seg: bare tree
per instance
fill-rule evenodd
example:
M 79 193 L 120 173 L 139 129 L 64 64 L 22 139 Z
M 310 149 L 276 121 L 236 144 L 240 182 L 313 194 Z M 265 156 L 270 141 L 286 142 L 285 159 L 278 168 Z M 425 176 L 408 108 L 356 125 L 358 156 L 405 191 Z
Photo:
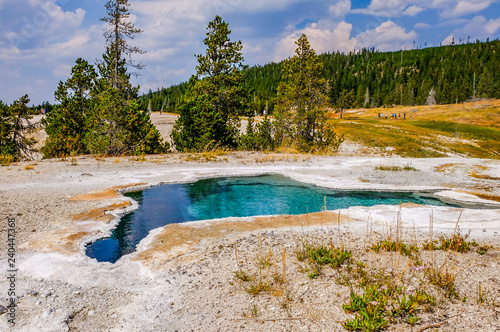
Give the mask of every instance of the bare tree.
M 430 106 L 430 109 L 432 109 L 432 105 L 434 105 L 436 104 L 435 93 L 434 86 L 430 91 L 427 98 L 426 103 L 426 104 Z

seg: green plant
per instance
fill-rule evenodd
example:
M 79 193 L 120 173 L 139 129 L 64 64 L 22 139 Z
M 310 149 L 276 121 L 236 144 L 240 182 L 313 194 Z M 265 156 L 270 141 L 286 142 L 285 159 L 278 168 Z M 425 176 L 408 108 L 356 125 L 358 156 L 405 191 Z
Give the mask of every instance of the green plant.
M 396 241 L 389 239 L 385 239 L 375 244 L 370 248 L 372 251 L 379 252 L 382 250 L 389 252 L 398 252 L 403 255 L 410 257 L 413 257 L 413 253 L 418 252 L 418 247 L 414 245 L 407 244 L 401 241 Z
M 266 282 L 261 279 L 258 280 L 260 281 L 250 281 L 250 285 L 248 285 L 245 289 L 245 290 L 248 294 L 256 296 L 260 294 L 260 293 L 268 290 L 270 286 L 269 283 Z
M 239 271 L 233 271 L 234 276 L 238 279 L 245 282 L 248 282 L 253 280 L 253 277 L 246 272 L 242 270 L 237 270 Z
M 352 313 L 356 316 L 354 318 L 346 321 L 343 325 L 345 329 L 352 331 L 358 330 L 369 331 L 375 331 L 383 329 L 387 327 L 389 323 L 385 318 L 385 303 L 374 300 L 372 295 L 367 294 L 365 288 L 365 295 L 360 296 L 353 292 L 351 292 L 350 303 L 342 305 L 343 309 L 348 313 Z
M 412 312 L 411 315 L 410 313 L 406 319 L 406 322 L 411 325 L 414 325 L 421 319 L 415 315 Z
M 477 250 L 477 252 L 479 255 L 483 255 L 493 246 L 484 245 L 480 246 Z
M 301 249 L 296 250 L 296 258 L 300 261 L 306 261 L 312 271 L 312 272 L 307 275 L 312 279 L 316 278 L 321 272 L 321 270 L 324 265 L 328 265 L 333 268 L 337 269 L 350 259 L 352 253 L 342 248 L 335 248 L 332 244 L 330 247 L 322 246 L 313 246 L 306 244 L 304 244 Z
M 279 273 L 275 273 L 276 274 L 273 274 L 272 279 L 276 285 L 282 285 L 286 283 L 286 281 L 285 276 Z
M 425 250 L 448 250 L 457 252 L 462 253 L 466 253 L 473 249 L 471 248 L 479 246 L 475 240 L 471 241 L 467 241 L 470 233 L 462 235 L 458 227 L 457 230 L 453 235 L 449 236 L 440 236 L 438 240 L 424 242 L 421 247 Z

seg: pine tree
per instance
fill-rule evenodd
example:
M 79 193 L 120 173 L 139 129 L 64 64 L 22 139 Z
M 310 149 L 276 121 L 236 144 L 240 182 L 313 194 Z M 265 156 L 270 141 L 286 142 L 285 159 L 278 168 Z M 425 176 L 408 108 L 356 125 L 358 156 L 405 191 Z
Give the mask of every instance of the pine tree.
M 107 46 L 105 54 L 103 56 L 103 61 L 99 65 L 100 75 L 114 88 L 125 92 L 130 96 L 135 97 L 138 90 L 131 87 L 129 80 L 131 75 L 127 73 L 126 64 L 139 69 L 143 68 L 145 64 L 139 63 L 137 64 L 133 62 L 132 57 L 135 54 L 143 54 L 146 52 L 137 47 L 130 46 L 126 39 L 132 39 L 143 31 L 135 27 L 133 23 L 129 21 L 130 13 L 128 0 L 110 0 L 105 5 L 107 16 L 100 19 L 108 24 L 109 28 L 104 34 Z
M 82 154 L 87 152 L 84 140 L 87 129 L 87 119 L 90 115 L 92 98 L 95 94 L 97 75 L 93 66 L 89 64 L 86 60 L 79 58 L 76 63 L 71 72 L 72 76 L 65 82 L 61 81 L 55 94 L 55 99 L 60 103 L 41 121 L 45 126 L 45 130 L 48 136 L 42 151 L 45 158 L 68 156 L 72 153 Z
M 340 118 L 344 117 L 343 116 L 343 113 L 345 109 L 351 108 L 356 106 L 356 98 L 354 92 L 354 90 L 349 91 L 345 90 L 342 90 L 337 100 L 336 105 L 339 109 L 340 113 Z
M 326 108 L 328 104 L 327 87 L 326 81 L 322 75 L 323 66 L 319 61 L 318 57 L 310 45 L 305 34 L 302 34 L 296 43 L 297 47 L 295 55 L 284 62 L 283 77 L 278 89 L 278 97 L 280 101 L 280 108 L 276 118 L 276 126 L 285 128 L 278 136 L 289 136 L 293 144 L 297 144 L 298 148 L 303 151 L 311 151 L 328 147 L 336 149 L 340 143 L 331 145 L 337 138 L 332 136 L 332 131 L 328 129 L 326 122 Z
M 132 60 L 132 55 L 146 53 L 137 47 L 132 47 L 127 43 L 126 38 L 132 38 L 142 32 L 129 21 L 130 12 L 128 0 L 111 0 L 106 3 L 105 7 L 108 16 L 100 20 L 108 23 L 110 27 L 104 34 L 107 44 L 106 51 L 103 55 L 103 59 L 98 65 L 100 77 L 96 96 L 92 99 L 92 112 L 87 121 L 88 129 L 85 136 L 85 140 L 88 151 L 95 154 L 114 155 L 151 153 L 162 153 L 169 149 L 168 143 L 163 144 L 159 133 L 152 123 L 148 113 L 139 110 L 139 105 L 136 99 L 139 88 L 131 86 L 130 75 L 127 71 L 127 65 L 139 69 L 143 68 L 144 64 L 135 64 Z
M 27 94 L 14 101 L 9 107 L 0 101 L 0 164 L 7 164 L 11 162 L 26 159 L 33 159 L 32 154 L 37 151 L 34 147 L 37 141 L 33 138 L 27 136 L 35 129 L 35 125 L 31 121 L 35 110 L 27 106 L 30 100 Z
M 14 142 L 12 138 L 12 134 L 14 126 L 13 119 L 13 115 L 10 110 L 9 106 L 5 104 L 0 100 L 0 165 L 7 165 L 16 160 L 16 147 Z
M 175 125 L 171 135 L 178 151 L 192 150 L 201 150 L 217 146 L 235 148 L 237 143 L 239 121 L 237 115 L 246 113 L 248 107 L 245 102 L 248 92 L 244 85 L 244 74 L 242 70 L 246 68 L 243 64 L 244 59 L 241 53 L 242 46 L 241 41 L 231 42 L 229 38 L 230 31 L 227 23 L 220 17 L 216 15 L 215 20 L 209 23 L 204 43 L 207 47 L 205 55 L 197 55 L 198 64 L 196 68 L 197 74 L 191 78 L 188 84 L 184 103 L 180 109 L 180 116 Z

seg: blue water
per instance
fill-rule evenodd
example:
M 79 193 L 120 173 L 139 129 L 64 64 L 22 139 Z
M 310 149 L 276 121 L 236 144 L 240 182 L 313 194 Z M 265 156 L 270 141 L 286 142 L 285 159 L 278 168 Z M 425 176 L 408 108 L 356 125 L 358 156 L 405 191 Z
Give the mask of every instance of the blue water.
M 90 258 L 95 258 L 100 262 L 115 262 L 124 255 L 135 251 L 136 246 L 151 230 L 171 223 L 232 217 L 242 217 L 262 215 L 297 214 L 322 211 L 326 195 L 326 206 L 328 210 L 342 209 L 354 206 L 395 205 L 408 202 L 430 205 L 448 205 L 437 199 L 420 196 L 412 193 L 392 192 L 337 191 L 298 182 L 280 175 L 262 175 L 264 176 L 207 179 L 185 184 L 168 184 L 126 194 L 139 203 L 139 208 L 128 215 L 124 216 L 110 237 L 99 240 L 87 246 L 86 253 Z

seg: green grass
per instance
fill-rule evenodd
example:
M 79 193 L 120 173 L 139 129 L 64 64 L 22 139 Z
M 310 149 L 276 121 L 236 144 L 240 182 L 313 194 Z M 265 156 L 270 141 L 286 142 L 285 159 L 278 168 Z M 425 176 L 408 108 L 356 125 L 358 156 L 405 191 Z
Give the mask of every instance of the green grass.
M 430 129 L 434 131 L 439 131 L 449 133 L 456 135 L 457 134 L 461 137 L 469 139 L 484 140 L 493 140 L 500 141 L 500 129 L 486 127 L 482 126 L 459 123 L 447 121 L 415 121 L 410 124 L 417 127 Z
M 341 248 L 337 248 L 332 245 L 328 247 L 326 246 L 312 246 L 306 243 L 304 246 L 296 251 L 296 257 L 298 261 L 305 262 L 309 266 L 304 270 L 308 272 L 308 278 L 313 279 L 321 275 L 321 270 L 323 266 L 328 265 L 333 268 L 337 269 L 351 258 L 351 252 Z

